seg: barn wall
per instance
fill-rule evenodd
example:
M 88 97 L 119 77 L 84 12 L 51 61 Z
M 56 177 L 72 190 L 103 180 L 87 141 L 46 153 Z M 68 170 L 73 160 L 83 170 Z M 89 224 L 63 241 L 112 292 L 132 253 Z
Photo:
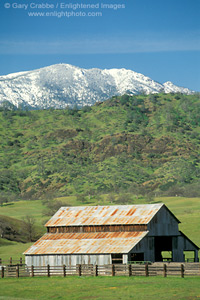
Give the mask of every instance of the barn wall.
M 123 254 L 122 258 L 123 256 L 123 264 L 127 264 L 129 260 L 129 255 L 127 254 Z
M 163 236 L 167 235 L 170 236 L 179 235 L 178 222 L 168 210 L 163 206 L 157 213 L 153 218 L 148 225 L 149 234 L 147 235 L 152 236 Z
M 154 241 L 154 237 L 150 237 L 148 236 L 144 238 L 129 252 L 129 256 L 128 260 L 130 261 L 131 252 L 132 253 L 144 253 L 144 260 L 147 261 L 154 261 L 155 259 L 155 252 Z
M 172 256 L 174 261 L 180 262 L 184 261 L 184 255 L 183 251 L 194 251 L 194 253 L 195 261 L 198 262 L 198 250 L 194 245 L 188 238 L 183 235 L 179 235 L 181 236 L 173 237 L 173 245 Z
M 179 262 L 183 262 L 184 260 L 184 251 L 194 251 L 195 261 L 198 261 L 198 250 L 191 241 L 179 233 L 179 235 L 177 236 L 172 237 L 172 257 L 173 261 Z M 154 237 L 148 236 L 147 236 L 134 247 L 129 253 L 128 257 L 128 261 L 130 261 L 131 253 L 144 253 L 144 260 L 146 261 L 150 261 L 154 262 L 155 260 L 155 241 Z M 125 256 L 124 257 L 123 262 L 126 263 Z
M 33 265 L 36 266 L 47 266 L 48 264 L 52 266 L 59 265 L 63 265 L 63 264 L 67 265 L 88 264 L 99 264 L 97 265 L 111 264 L 112 262 L 111 258 L 111 254 L 103 254 L 101 255 L 26 255 L 25 258 L 25 263 L 29 266 Z

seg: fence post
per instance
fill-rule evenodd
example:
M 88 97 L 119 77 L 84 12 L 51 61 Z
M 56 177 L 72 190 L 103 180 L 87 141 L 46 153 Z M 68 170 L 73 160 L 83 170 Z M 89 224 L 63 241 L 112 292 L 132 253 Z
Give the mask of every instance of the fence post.
M 95 265 L 95 276 L 98 276 L 98 265 Z
M 16 268 L 16 277 L 19 278 L 19 265 L 17 265 Z
M 181 277 L 184 278 L 184 266 L 185 265 L 181 264 Z
M 32 264 L 31 269 L 31 277 L 34 277 L 34 266 Z
M 50 265 L 48 263 L 47 268 L 47 276 L 50 277 Z
M 12 257 L 10 257 L 10 265 L 12 265 Z
M 81 276 L 81 265 L 79 263 L 78 268 L 78 276 Z
M 0 257 L 0 266 L 2 263 L 2 259 Z
M 115 276 L 115 266 L 116 265 L 112 264 L 112 276 Z
M 66 265 L 64 263 L 63 268 L 63 277 L 66 277 Z
M 132 267 L 130 263 L 129 265 L 128 265 L 129 277 L 132 276 Z
M 164 277 L 167 277 L 167 265 L 165 263 L 163 266 L 163 273 Z
M 4 267 L 2 265 L 1 274 L 1 278 L 4 278 Z
M 20 265 L 22 265 L 22 257 L 20 257 Z
M 148 277 L 149 276 L 149 272 L 148 263 L 146 263 L 145 266 L 145 276 Z

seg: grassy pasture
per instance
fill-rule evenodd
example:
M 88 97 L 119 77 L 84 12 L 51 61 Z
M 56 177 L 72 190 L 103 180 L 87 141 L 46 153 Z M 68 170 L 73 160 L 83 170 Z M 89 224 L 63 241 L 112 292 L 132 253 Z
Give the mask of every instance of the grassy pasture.
M 41 200 L 19 200 L 21 201 L 7 203 L 2 206 L 0 206 L 0 215 L 3 215 L 11 217 L 22 220 L 25 216 L 30 215 L 34 217 L 37 225 L 44 225 L 45 223 L 49 218 L 48 216 L 44 216 L 43 213 L 46 207 Z M 78 203 L 75 196 L 71 196 L 67 197 L 62 197 L 58 199 L 63 202 L 63 206 L 69 204 L 72 206 L 81 205 L 81 203 Z
M 43 277 L 39 278 L 9 278 L 0 279 L 0 300 L 14 300 L 29 299 L 46 300 L 50 299 L 81 300 L 91 299 L 102 300 L 146 300 L 144 299 L 153 300 L 158 299 L 167 300 L 185 300 L 200 299 L 200 277 L 184 278 L 185 279 L 174 277 L 169 278 L 155 277 L 151 277 L 147 278 L 143 277 L 72 277 L 63 278 L 61 277 L 47 278 Z

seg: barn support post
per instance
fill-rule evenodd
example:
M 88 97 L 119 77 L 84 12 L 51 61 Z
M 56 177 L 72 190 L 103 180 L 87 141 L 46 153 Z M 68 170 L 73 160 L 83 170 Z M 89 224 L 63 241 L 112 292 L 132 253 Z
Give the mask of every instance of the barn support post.
M 95 265 L 95 274 L 94 272 L 95 276 L 98 276 L 98 265 Z
M 167 277 L 167 265 L 165 263 L 163 266 L 163 276 L 166 277 Z
M 81 264 L 79 264 L 78 267 L 78 276 L 80 276 L 82 275 L 81 272 L 82 274 L 81 270 L 82 272 L 81 268 Z
M 195 250 L 194 253 L 195 258 L 194 256 L 194 262 L 199 262 L 198 254 L 198 250 Z
M 48 263 L 47 268 L 47 276 L 50 277 L 50 265 Z
M 16 268 L 16 277 L 19 278 L 19 265 L 17 265 Z
M 1 278 L 4 278 L 4 267 L 2 265 L 1 272 Z
M 132 267 L 130 263 L 128 266 L 128 269 L 129 277 L 132 276 Z
M 184 266 L 185 265 L 181 264 L 181 277 L 184 278 Z
M 145 266 L 145 276 L 148 277 L 149 276 L 149 272 L 148 263 L 146 263 Z
M 63 277 L 66 277 L 66 265 L 64 263 L 63 268 Z
M 34 277 L 34 266 L 32 264 L 31 269 L 31 277 Z
M 112 276 L 115 276 L 115 266 L 116 265 L 112 264 L 112 270 L 111 268 L 112 272 Z

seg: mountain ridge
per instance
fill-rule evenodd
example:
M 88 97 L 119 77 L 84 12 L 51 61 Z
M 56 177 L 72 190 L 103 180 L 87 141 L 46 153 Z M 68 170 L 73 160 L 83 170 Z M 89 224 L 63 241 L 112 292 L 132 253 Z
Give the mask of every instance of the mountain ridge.
M 171 93 L 191 94 L 195 93 L 187 88 L 179 87 L 169 81 L 163 84 L 159 83 L 144 75 L 131 70 L 123 69 L 101 69 L 95 68 L 89 69 L 85 69 L 67 64 L 57 64 L 30 71 L 27 71 L 0 76 L 0 104 L 4 103 L 6 100 L 17 107 L 25 107 L 31 109 L 47 109 L 52 107 L 57 109 L 76 106 L 80 107 L 93 105 L 97 102 L 105 101 L 113 96 L 127 94 L 134 95 L 138 94 Z

